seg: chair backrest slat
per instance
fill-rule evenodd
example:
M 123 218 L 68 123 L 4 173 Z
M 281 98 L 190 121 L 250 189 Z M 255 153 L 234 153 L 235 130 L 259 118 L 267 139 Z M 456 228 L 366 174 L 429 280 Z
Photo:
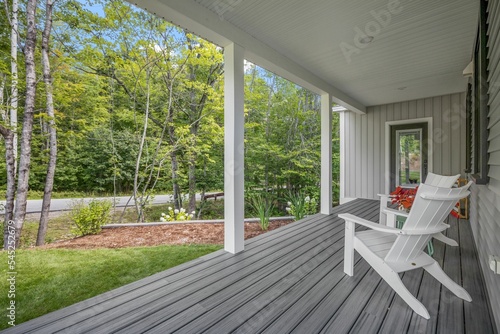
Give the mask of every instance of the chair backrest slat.
M 472 182 L 460 188 L 444 188 L 421 184 L 418 189 L 412 208 L 402 229 L 403 231 L 420 230 L 434 228 L 444 221 L 457 202 L 457 198 L 462 198 L 468 196 L 468 189 Z M 419 256 L 432 236 L 430 235 L 418 235 L 410 236 L 400 234 L 385 259 L 387 261 L 408 261 Z M 422 197 L 422 194 L 436 196 L 441 199 L 427 199 Z
M 424 183 L 432 186 L 446 188 L 451 188 L 456 182 L 460 176 L 460 174 L 458 174 L 454 176 L 448 176 L 440 175 L 429 172 Z

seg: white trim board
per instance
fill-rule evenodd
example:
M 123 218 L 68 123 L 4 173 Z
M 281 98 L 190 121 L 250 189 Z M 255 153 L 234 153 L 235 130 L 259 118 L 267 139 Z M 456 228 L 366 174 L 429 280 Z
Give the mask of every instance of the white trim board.
M 406 119 L 408 120 L 389 121 L 385 122 L 385 173 L 384 177 L 385 181 L 385 192 L 386 194 L 390 193 L 390 126 L 395 125 L 400 125 L 418 123 L 428 123 L 428 137 L 427 139 L 429 143 L 428 148 L 428 172 L 433 172 L 433 117 L 424 117 L 426 118 Z

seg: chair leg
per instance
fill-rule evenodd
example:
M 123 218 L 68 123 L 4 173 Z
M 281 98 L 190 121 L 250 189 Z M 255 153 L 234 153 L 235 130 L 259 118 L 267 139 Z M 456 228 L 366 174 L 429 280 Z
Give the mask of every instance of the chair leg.
M 441 233 L 437 233 L 433 235 L 433 239 L 434 238 L 450 246 L 454 246 L 454 247 L 458 246 L 458 243 L 454 240 L 445 236 Z
M 430 315 L 425 307 L 416 297 L 411 294 L 401 280 L 397 272 L 394 271 L 386 262 L 376 255 L 365 245 L 361 242 L 355 245 L 358 252 L 370 265 L 389 285 L 416 313 L 426 319 L 430 319 Z
M 431 318 L 427 310 L 423 304 L 414 296 L 408 290 L 401 280 L 398 274 L 388 267 L 381 270 L 376 270 L 382 277 L 405 302 L 419 315 L 426 319 Z
M 463 287 L 459 285 L 450 278 L 446 274 L 442 269 L 437 262 L 431 264 L 423 267 L 426 271 L 434 277 L 442 284 L 446 287 L 458 297 L 471 303 L 472 299 L 468 293 Z
M 348 276 L 353 276 L 354 258 L 354 245 L 355 225 L 353 222 L 345 221 L 345 235 L 344 258 L 344 271 Z
M 387 216 L 384 211 L 385 208 L 387 208 L 387 199 L 386 197 L 382 197 L 380 201 L 380 207 L 379 220 L 379 224 L 384 225 L 386 225 L 387 221 Z

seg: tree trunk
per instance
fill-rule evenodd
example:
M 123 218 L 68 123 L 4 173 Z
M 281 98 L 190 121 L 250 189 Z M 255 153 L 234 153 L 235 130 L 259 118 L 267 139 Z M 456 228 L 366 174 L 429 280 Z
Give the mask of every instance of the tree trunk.
M 269 88 L 267 108 L 266 115 L 266 128 L 265 126 L 266 143 L 269 143 L 270 131 L 270 122 L 272 103 L 272 98 L 274 94 L 274 88 L 276 80 L 276 76 L 274 75 L 273 74 L 272 79 L 271 85 Z M 269 160 L 270 158 L 268 148 L 266 148 L 265 170 L 265 173 L 264 188 L 266 192 L 269 190 Z
M 42 36 L 42 56 L 43 78 L 46 90 L 46 101 L 47 115 L 49 119 L 48 123 L 49 139 L 49 160 L 47 168 L 47 172 L 39 227 L 37 237 L 36 245 L 39 246 L 45 244 L 45 236 L 46 234 L 52 194 L 57 157 L 57 138 L 53 99 L 53 93 L 52 80 L 50 70 L 49 45 L 52 23 L 53 0 L 46 0 L 46 18 L 44 30 Z
M 167 118 L 168 124 L 167 128 L 168 134 L 168 141 L 171 147 L 170 155 L 172 184 L 173 190 L 173 194 L 174 208 L 178 210 L 182 207 L 182 197 L 179 182 L 179 175 L 178 173 L 179 167 L 177 155 L 177 139 L 175 131 L 174 120 L 174 108 L 170 107 L 169 106 Z
M 201 193 L 200 204 L 198 211 L 196 214 L 196 219 L 200 219 L 202 214 L 202 211 L 206 203 L 205 195 L 206 193 L 206 184 L 205 182 L 201 189 Z M 203 176 L 206 180 L 207 174 L 207 168 L 206 159 L 204 159 L 203 168 Z
M 196 160 L 197 156 L 194 152 L 190 155 L 188 163 L 188 172 L 189 194 L 189 201 L 188 212 L 191 213 L 196 210 Z
M 16 246 L 18 246 L 26 212 L 31 154 L 31 149 L 33 122 L 35 105 L 36 87 L 35 53 L 37 33 L 36 24 L 36 14 L 37 0 L 28 0 L 26 8 L 27 24 L 27 31 L 25 47 L 26 88 L 26 96 L 20 152 L 18 175 L 17 196 L 15 207 L 14 219 L 16 231 Z
M 137 215 L 138 216 L 137 221 L 141 223 L 144 219 L 143 204 L 142 195 L 140 200 L 138 194 L 139 186 L 139 182 L 140 164 L 145 143 L 147 133 L 149 116 L 150 96 L 150 72 L 148 68 L 147 72 L 146 85 L 147 85 L 146 92 L 146 107 L 144 119 L 144 123 L 143 130 L 140 143 L 139 150 L 136 161 L 135 173 L 134 178 L 134 188 L 133 193 Z
M 8 229 L 8 222 L 13 219 L 14 206 L 15 190 L 15 166 L 13 142 L 14 135 L 13 131 L 4 127 L 0 125 L 0 132 L 4 138 L 5 144 L 5 150 L 7 181 L 6 197 L 5 212 L 4 237 L 4 249 L 7 249 L 8 243 L 8 237 L 9 233 Z
M 13 132 L 13 143 L 14 165 L 14 178 L 16 174 L 18 158 L 18 146 L 17 123 L 18 115 L 17 117 L 18 103 L 18 67 L 17 63 L 18 43 L 18 0 L 12 0 L 11 27 L 11 82 L 10 115 L 10 125 Z
M 203 109 L 203 105 L 204 103 L 198 106 L 196 93 L 195 89 L 191 89 L 190 94 L 190 116 L 191 150 L 188 155 L 188 189 L 189 197 L 188 212 L 190 213 L 196 210 L 196 164 L 197 154 L 196 149 L 192 149 L 196 146 L 196 138 L 198 134 L 199 124 L 199 118 Z M 196 80 L 196 74 L 197 66 L 192 65 L 188 66 L 190 71 L 189 76 L 189 80 L 194 83 Z M 189 46 L 190 50 L 193 50 L 191 41 L 188 39 L 190 41 Z
M 180 188 L 179 183 L 178 169 L 179 169 L 178 165 L 177 154 L 175 150 L 172 150 L 170 154 L 171 164 L 171 172 L 173 188 L 173 193 L 174 205 L 175 209 L 179 209 L 182 208 L 182 197 Z
M 7 79 L 5 74 L 0 74 L 0 80 L 1 78 L 0 87 L 0 114 L 1 120 L 7 124 L 8 120 L 7 114 L 7 110 L 3 108 L 6 104 L 4 100 L 4 93 Z

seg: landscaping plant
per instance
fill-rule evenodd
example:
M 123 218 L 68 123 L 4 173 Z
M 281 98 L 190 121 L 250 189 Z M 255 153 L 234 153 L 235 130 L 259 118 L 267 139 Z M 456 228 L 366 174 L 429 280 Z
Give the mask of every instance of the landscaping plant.
M 79 236 L 97 234 L 102 230 L 102 226 L 110 222 L 110 215 L 112 204 L 110 201 L 100 201 L 93 199 L 87 205 L 82 201 L 76 203 L 71 210 L 71 220 L 77 227 L 72 231 Z
M 249 199 L 249 203 L 252 208 L 257 215 L 260 220 L 259 222 L 261 229 L 265 231 L 269 228 L 269 223 L 270 215 L 274 207 L 272 200 L 269 196 L 261 193 L 250 195 Z
M 318 206 L 318 202 L 315 197 L 310 197 L 309 195 L 305 195 L 300 192 L 296 193 L 290 193 L 288 199 L 286 210 L 288 212 L 295 217 L 295 220 L 303 219 L 306 215 L 311 215 L 317 213 Z
M 180 210 L 169 207 L 168 209 L 168 213 L 161 213 L 160 221 L 163 222 L 177 221 L 181 221 L 192 220 L 196 213 L 195 210 L 188 214 L 184 208 L 181 208 Z

